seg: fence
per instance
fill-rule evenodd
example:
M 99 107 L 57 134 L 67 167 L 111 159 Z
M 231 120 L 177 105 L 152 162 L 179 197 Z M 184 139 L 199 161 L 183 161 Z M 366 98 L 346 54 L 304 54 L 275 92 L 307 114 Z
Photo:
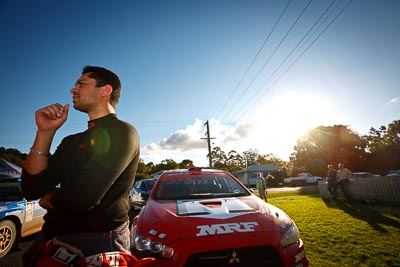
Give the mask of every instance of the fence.
M 381 176 L 383 177 L 364 178 L 350 181 L 350 191 L 353 199 L 360 200 L 375 200 L 385 202 L 400 202 L 400 177 L 390 176 Z M 327 189 L 327 182 L 324 180 L 318 182 L 319 191 L 322 198 L 331 196 Z M 339 197 L 341 195 L 340 188 L 338 188 Z

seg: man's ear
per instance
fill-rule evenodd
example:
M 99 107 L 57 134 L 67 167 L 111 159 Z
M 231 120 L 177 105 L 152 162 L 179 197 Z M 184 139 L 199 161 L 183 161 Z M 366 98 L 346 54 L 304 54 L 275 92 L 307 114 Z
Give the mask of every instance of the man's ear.
M 105 85 L 103 90 L 102 91 L 102 95 L 105 96 L 109 96 L 111 94 L 112 90 L 112 86 L 110 85 Z

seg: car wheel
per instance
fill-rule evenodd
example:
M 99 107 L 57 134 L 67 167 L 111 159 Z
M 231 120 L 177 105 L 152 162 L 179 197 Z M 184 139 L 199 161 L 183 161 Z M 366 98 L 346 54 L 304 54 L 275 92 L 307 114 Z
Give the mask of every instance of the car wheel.
M 17 229 L 15 223 L 10 220 L 2 220 L 4 221 L 0 221 L 0 258 L 4 257 L 13 247 L 16 239 L 17 233 Z

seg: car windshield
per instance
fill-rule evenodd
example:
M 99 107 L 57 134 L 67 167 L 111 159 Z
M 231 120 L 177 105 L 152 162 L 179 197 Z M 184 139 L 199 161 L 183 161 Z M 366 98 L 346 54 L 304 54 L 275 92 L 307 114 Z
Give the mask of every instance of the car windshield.
M 197 177 L 195 178 L 191 177 L 169 180 L 160 181 L 154 194 L 154 199 L 165 200 L 190 199 L 216 198 L 221 197 L 228 197 L 250 195 L 250 193 L 234 179 L 230 177 L 222 177 L 209 176 L 205 177 Z
M 155 184 L 155 181 L 151 180 L 152 181 L 146 181 L 146 182 L 142 184 L 142 189 L 147 190 L 151 190 Z
M 21 189 L 17 186 L 11 186 L 3 184 L 0 184 L 0 201 L 16 201 L 21 200 L 23 199 L 23 195 Z
M 134 188 L 138 190 L 151 190 L 153 187 L 155 183 L 155 180 L 144 180 L 136 182 Z

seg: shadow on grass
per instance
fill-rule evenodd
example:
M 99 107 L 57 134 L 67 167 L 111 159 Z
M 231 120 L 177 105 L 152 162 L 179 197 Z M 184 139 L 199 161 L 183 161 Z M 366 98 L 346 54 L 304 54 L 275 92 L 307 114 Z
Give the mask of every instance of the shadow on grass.
M 382 232 L 387 232 L 387 230 L 380 225 L 384 225 L 394 227 L 400 229 L 400 222 L 394 219 L 388 217 L 384 215 L 373 209 L 373 206 L 368 206 L 362 202 L 342 200 L 342 199 L 337 200 L 333 200 L 329 198 L 322 199 L 328 208 L 334 208 L 342 210 L 351 216 L 357 219 L 362 220 L 368 223 L 372 227 L 376 230 Z

